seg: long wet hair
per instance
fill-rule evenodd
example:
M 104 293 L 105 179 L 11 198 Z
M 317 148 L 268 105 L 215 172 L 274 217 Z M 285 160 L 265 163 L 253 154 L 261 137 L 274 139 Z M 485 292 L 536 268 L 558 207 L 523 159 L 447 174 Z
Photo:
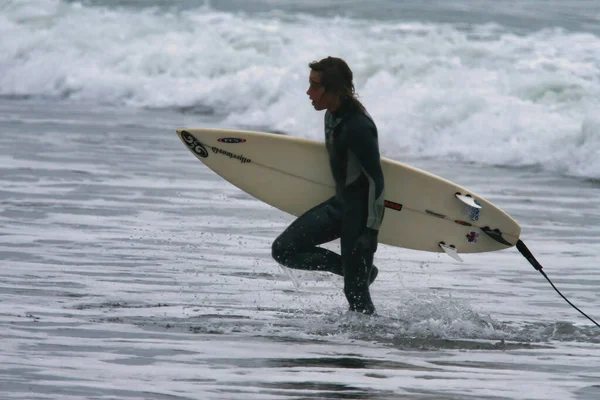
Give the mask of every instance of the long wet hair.
M 338 97 L 343 105 L 352 105 L 364 110 L 366 109 L 358 99 L 353 82 L 353 73 L 347 64 L 343 59 L 334 57 L 328 57 L 318 61 L 314 61 L 309 64 L 310 69 L 321 74 L 321 83 L 327 92 L 332 93 Z

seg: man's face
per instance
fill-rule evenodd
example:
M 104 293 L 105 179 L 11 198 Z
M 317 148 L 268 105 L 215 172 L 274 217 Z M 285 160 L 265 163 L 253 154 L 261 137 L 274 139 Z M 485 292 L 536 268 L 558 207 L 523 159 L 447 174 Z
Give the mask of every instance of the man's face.
M 320 72 L 315 71 L 311 71 L 309 78 L 309 87 L 306 93 L 309 97 L 315 110 L 320 111 L 328 108 L 329 99 L 329 95 L 325 93 L 325 89 L 321 82 L 321 76 Z

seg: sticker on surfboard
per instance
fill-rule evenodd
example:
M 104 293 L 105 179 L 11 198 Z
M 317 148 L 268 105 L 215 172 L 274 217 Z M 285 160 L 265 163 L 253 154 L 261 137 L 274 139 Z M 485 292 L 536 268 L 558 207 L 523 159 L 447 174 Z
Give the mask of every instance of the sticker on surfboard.
M 479 201 L 478 201 L 469 194 L 464 195 L 459 192 L 455 193 L 455 197 L 464 203 L 463 212 L 464 215 L 468 216 L 471 221 L 478 221 L 480 217 L 480 214 L 482 207 Z
M 468 243 L 477 243 L 478 238 L 479 234 L 477 232 L 473 231 L 472 231 L 465 235 Z
M 184 141 L 189 148 L 197 155 L 203 158 L 208 157 L 208 152 L 202 143 L 198 142 L 193 135 L 186 131 L 182 131 L 181 136 Z
M 475 208 L 465 205 L 463 210 L 463 214 L 467 216 L 472 221 L 479 221 L 481 209 L 477 208 Z
M 398 203 L 393 202 L 388 200 L 384 200 L 384 205 L 387 209 L 388 208 L 398 211 L 401 211 L 403 207 L 403 205 Z
M 241 155 L 229 152 L 214 146 L 211 148 L 214 154 L 220 154 L 228 157 L 231 159 L 239 160 L 242 163 L 251 163 L 251 159 L 249 159 Z
M 223 137 L 225 138 L 221 138 L 217 139 L 217 141 L 222 143 L 233 144 L 242 143 L 246 142 L 246 139 L 241 138 L 229 137 Z

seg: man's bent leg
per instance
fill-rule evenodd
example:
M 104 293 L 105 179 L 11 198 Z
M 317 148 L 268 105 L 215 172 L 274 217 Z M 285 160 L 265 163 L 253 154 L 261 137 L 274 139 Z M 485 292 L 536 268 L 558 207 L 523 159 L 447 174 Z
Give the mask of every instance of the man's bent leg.
M 296 219 L 274 242 L 272 246 L 272 256 L 279 263 L 290 268 L 307 270 L 328 271 L 340 275 L 344 274 L 342 265 L 341 256 L 329 250 L 316 246 L 340 238 L 341 213 L 336 200 L 332 198 L 311 209 Z

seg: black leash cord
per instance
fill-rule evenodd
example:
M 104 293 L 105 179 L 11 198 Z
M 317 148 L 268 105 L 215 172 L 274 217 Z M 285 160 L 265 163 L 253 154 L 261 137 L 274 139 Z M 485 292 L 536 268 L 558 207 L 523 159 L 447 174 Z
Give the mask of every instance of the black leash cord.
M 518 240 L 516 246 L 519 251 L 531 264 L 534 268 L 540 272 L 551 285 L 558 294 L 570 305 L 587 318 L 597 326 L 600 327 L 600 326 L 597 322 L 582 311 L 568 300 L 556 287 L 553 283 L 548 277 L 543 270 L 541 265 L 535 258 L 529 250 L 521 240 Z

